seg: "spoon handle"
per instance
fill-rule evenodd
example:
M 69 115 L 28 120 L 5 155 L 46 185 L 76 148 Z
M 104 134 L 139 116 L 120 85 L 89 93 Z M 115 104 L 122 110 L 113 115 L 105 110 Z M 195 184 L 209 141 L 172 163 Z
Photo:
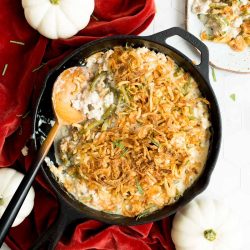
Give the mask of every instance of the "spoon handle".
M 60 125 L 57 120 L 54 125 L 50 131 L 47 137 L 44 141 L 39 150 L 36 157 L 33 162 L 29 170 L 25 175 L 17 189 L 14 195 L 8 205 L 5 211 L 0 220 L 0 247 L 1 247 L 7 234 L 17 215 L 29 191 L 33 181 L 34 180 L 37 173 L 40 168 L 40 166 L 48 152 L 53 142 L 58 130 L 60 126 Z

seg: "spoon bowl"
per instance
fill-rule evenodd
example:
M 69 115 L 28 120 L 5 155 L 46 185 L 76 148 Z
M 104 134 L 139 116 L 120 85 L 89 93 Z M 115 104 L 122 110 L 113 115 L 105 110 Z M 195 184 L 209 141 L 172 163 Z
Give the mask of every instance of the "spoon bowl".
M 81 81 L 85 81 L 86 79 L 85 73 L 82 67 L 73 67 L 65 70 L 61 73 L 54 84 L 52 94 L 52 101 L 55 115 L 59 124 L 70 125 L 74 123 L 79 123 L 85 119 L 84 114 L 72 107 L 72 100 L 74 99 L 78 89 L 78 85 Z

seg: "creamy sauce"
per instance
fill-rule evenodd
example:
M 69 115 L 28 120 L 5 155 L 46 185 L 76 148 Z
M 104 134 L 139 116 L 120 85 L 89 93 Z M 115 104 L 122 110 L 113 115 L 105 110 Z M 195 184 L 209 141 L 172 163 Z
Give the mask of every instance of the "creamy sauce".
M 104 123 L 94 132 L 89 131 L 81 140 L 85 125 L 75 124 L 71 127 L 63 127 L 55 140 L 55 148 L 58 167 L 47 157 L 45 160 L 51 171 L 62 186 L 79 201 L 92 208 L 110 213 L 128 216 L 136 216 L 148 210 L 152 212 L 176 201 L 183 193 L 198 177 L 202 171 L 206 160 L 209 146 L 210 126 L 208 107 L 203 101 L 198 101 L 193 107 L 185 107 L 185 111 L 189 120 L 191 131 L 188 135 L 185 131 L 181 131 L 181 126 L 176 124 L 169 124 L 169 129 L 174 131 L 172 138 L 166 141 L 168 147 L 172 147 L 181 152 L 185 152 L 186 157 L 179 168 L 173 166 L 173 159 L 159 156 L 153 159 L 155 166 L 167 172 L 171 170 L 171 179 L 166 176 L 159 180 L 154 172 L 147 171 L 146 176 L 139 182 L 148 184 L 143 185 L 143 190 L 138 181 L 137 172 L 132 168 L 128 173 L 136 183 L 135 187 L 130 187 L 130 191 L 122 190 L 112 193 L 109 185 L 94 183 L 95 189 L 91 183 L 93 176 L 83 173 L 81 169 L 76 173 L 74 167 L 72 172 L 72 165 L 88 165 L 92 156 L 97 160 L 103 157 L 109 157 L 102 164 L 108 165 L 102 166 L 106 172 L 110 168 L 108 164 L 115 158 L 115 151 L 112 153 L 108 151 L 106 156 L 95 154 L 94 142 L 103 136 Z M 166 78 L 178 84 L 185 82 L 187 76 L 189 80 L 182 86 L 186 102 L 200 98 L 201 94 L 193 78 L 187 75 L 183 69 L 177 67 L 173 60 L 160 53 L 156 53 L 143 47 L 134 50 L 141 60 L 141 69 L 147 69 L 143 79 L 151 79 L 147 84 L 149 96 L 148 104 L 151 112 L 157 110 L 156 101 L 157 97 L 165 106 L 166 100 L 166 88 L 160 89 L 156 80 L 152 79 L 153 72 L 160 66 L 164 68 L 162 72 L 166 73 Z M 81 110 L 94 122 L 103 119 L 104 109 L 115 103 L 114 93 L 108 89 L 102 94 L 102 90 L 107 88 L 103 81 L 99 81 L 94 90 L 84 90 L 72 104 L 76 109 Z M 104 53 L 98 53 L 87 59 L 84 66 L 92 76 L 107 69 L 105 79 L 113 88 L 117 87 L 115 78 L 109 67 L 109 56 L 115 52 L 111 50 Z M 117 117 L 124 115 L 130 120 L 129 114 L 134 110 L 127 111 L 127 103 L 122 103 L 117 108 L 114 118 L 109 118 L 106 130 L 111 131 L 116 122 Z M 124 144 L 113 140 L 111 150 L 124 150 Z M 152 128 L 152 123 L 144 130 L 138 132 L 139 138 L 147 138 L 148 130 Z M 192 143 L 189 136 L 193 136 L 200 134 L 199 144 Z M 88 152 L 83 148 L 79 147 L 80 143 L 84 144 L 89 143 L 93 150 Z M 138 120 L 143 119 L 145 115 L 139 107 L 136 116 Z M 170 99 L 174 99 L 176 94 L 168 87 Z M 165 143 L 154 142 L 159 151 L 164 149 L 160 145 Z M 138 129 L 138 125 L 127 123 L 128 128 Z M 105 141 L 95 147 L 100 147 L 104 145 L 107 149 L 109 142 Z M 85 109 L 89 104 L 93 105 L 95 111 Z M 115 167 L 122 168 L 122 166 L 113 164 L 114 171 L 112 175 L 116 175 Z M 123 88 L 120 93 L 124 102 L 129 97 L 123 97 Z M 171 112 L 171 106 L 167 106 L 165 112 Z M 138 96 L 129 96 L 136 101 Z M 124 156 L 118 156 L 119 163 Z M 84 157 L 76 151 L 84 152 Z M 144 202 L 149 204 L 143 209 Z M 74 154 L 68 158 L 68 152 Z M 130 158 L 124 158 L 129 162 Z M 130 199 L 126 195 L 132 195 Z M 117 84 L 127 83 L 125 81 Z M 133 148 L 129 149 L 133 152 Z
M 207 13 L 208 9 L 209 11 L 210 5 L 213 2 L 210 0 L 195 0 L 192 7 L 192 11 L 196 14 L 203 14 Z
M 110 76 L 107 71 L 107 66 L 105 63 L 106 61 L 98 57 L 98 54 L 97 54 L 90 57 L 86 60 L 86 64 L 81 68 L 85 73 L 87 79 L 80 81 L 77 78 L 75 83 L 77 92 L 71 102 L 73 108 L 80 111 L 89 119 L 93 119 L 100 120 L 104 114 L 106 109 L 110 107 L 110 105 L 114 103 L 114 95 L 110 88 L 111 84 L 110 80 Z M 113 53 L 110 50 L 106 55 L 106 60 Z M 90 88 L 88 87 L 92 84 Z

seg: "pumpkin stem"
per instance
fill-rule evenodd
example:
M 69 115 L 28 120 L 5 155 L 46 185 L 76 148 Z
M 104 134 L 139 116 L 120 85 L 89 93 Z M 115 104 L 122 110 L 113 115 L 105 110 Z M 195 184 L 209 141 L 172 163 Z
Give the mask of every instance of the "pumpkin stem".
M 3 197 L 0 196 L 0 206 L 4 205 L 4 201 Z
M 50 0 L 51 4 L 58 5 L 60 2 L 60 0 Z
M 209 241 L 214 241 L 215 240 L 217 235 L 215 231 L 212 229 L 207 229 L 209 230 L 205 230 L 204 233 L 204 237 Z

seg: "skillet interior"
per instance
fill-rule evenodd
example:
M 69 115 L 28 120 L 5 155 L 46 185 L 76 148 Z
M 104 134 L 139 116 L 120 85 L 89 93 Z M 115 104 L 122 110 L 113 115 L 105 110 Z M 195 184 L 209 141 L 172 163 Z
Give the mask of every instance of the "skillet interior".
M 46 163 L 43 163 L 42 170 L 46 178 L 57 194 L 61 204 L 66 204 L 71 208 L 71 212 L 79 215 L 79 217 L 87 217 L 102 221 L 106 223 L 112 224 L 133 225 L 146 223 L 159 220 L 172 214 L 180 207 L 184 205 L 204 190 L 207 186 L 217 158 L 219 150 L 221 137 L 221 126 L 220 115 L 217 102 L 209 83 L 208 76 L 203 76 L 187 57 L 168 45 L 153 41 L 152 37 L 122 36 L 118 36 L 95 41 L 87 44 L 79 48 L 52 71 L 47 77 L 45 81 L 45 85 L 37 106 L 34 122 L 35 145 L 37 149 L 40 147 L 42 138 L 46 136 L 51 127 L 50 121 L 54 119 L 51 98 L 52 87 L 58 75 L 67 68 L 79 65 L 87 57 L 99 51 L 110 49 L 118 45 L 124 46 L 127 44 L 135 47 L 144 46 L 156 51 L 161 52 L 173 58 L 178 65 L 182 67 L 192 75 L 197 82 L 202 93 L 210 103 L 210 110 L 212 126 L 212 133 L 208 157 L 203 173 L 189 189 L 185 191 L 184 195 L 175 203 L 155 212 L 152 214 L 139 219 L 126 217 L 118 215 L 114 215 L 98 211 L 90 208 L 77 201 L 64 190 L 53 177 Z M 52 147 L 47 156 L 55 163 L 54 148 Z

